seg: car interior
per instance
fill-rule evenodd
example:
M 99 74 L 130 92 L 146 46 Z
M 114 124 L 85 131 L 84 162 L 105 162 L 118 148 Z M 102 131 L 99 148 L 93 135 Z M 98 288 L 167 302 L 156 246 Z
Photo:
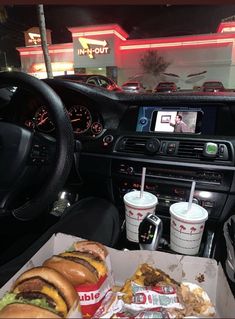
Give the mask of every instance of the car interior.
M 118 209 L 120 218 L 120 235 L 113 247 L 119 249 L 139 249 L 139 245 L 126 240 L 125 223 L 125 212 L 123 196 L 132 189 L 140 190 L 142 168 L 146 167 L 145 189 L 158 197 L 156 213 L 163 223 L 163 231 L 158 250 L 173 253 L 169 246 L 170 226 L 169 206 L 174 203 L 188 200 L 192 181 L 197 183 L 192 201 L 204 207 L 209 215 L 205 228 L 198 256 L 203 257 L 214 258 L 224 264 L 227 254 L 223 231 L 224 223 L 234 214 L 235 202 L 235 94 L 231 92 L 180 92 L 152 94 L 137 94 L 121 92 L 113 92 L 102 88 L 60 79 L 47 79 L 42 81 L 20 72 L 9 72 L 0 74 L 1 87 L 0 124 L 0 147 L 1 205 L 0 209 L 1 225 L 1 248 L 0 261 L 2 265 L 22 252 L 44 232 L 61 218 L 60 214 L 52 214 L 54 205 L 63 192 L 72 204 L 90 196 L 108 200 Z M 185 118 L 190 118 L 191 130 L 186 133 L 175 133 L 168 123 L 179 112 Z M 11 86 L 17 88 L 10 91 Z M 230 282 L 232 289 L 234 283 Z

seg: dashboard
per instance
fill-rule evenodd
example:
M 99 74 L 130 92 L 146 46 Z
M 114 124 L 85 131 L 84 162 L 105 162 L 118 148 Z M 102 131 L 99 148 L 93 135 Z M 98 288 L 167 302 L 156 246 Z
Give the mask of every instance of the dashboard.
M 121 222 L 125 214 L 123 202 L 123 197 L 125 193 L 133 189 L 140 189 L 140 184 L 142 167 L 146 167 L 146 190 L 156 194 L 159 200 L 157 210 L 165 225 L 165 239 L 169 240 L 169 207 L 173 202 L 188 200 L 192 180 L 196 180 L 196 190 L 194 196 L 194 202 L 198 203 L 208 210 L 209 216 L 207 224 L 206 239 L 200 253 L 201 256 L 213 256 L 217 231 L 235 207 L 235 95 L 226 93 L 158 94 L 131 94 L 119 92 L 111 92 L 97 87 L 90 87 L 83 84 L 57 80 L 45 80 L 56 91 L 63 101 L 73 129 L 75 138 L 81 142 L 82 146 L 79 159 L 75 161 L 66 188 L 78 193 L 80 197 L 95 196 L 106 198 L 114 202 L 119 210 Z M 14 95 L 9 106 L 0 111 L 2 119 L 17 123 L 37 132 L 56 136 L 52 119 L 44 102 L 30 92 L 17 91 Z M 176 122 L 179 118 L 185 125 L 183 131 L 176 129 Z

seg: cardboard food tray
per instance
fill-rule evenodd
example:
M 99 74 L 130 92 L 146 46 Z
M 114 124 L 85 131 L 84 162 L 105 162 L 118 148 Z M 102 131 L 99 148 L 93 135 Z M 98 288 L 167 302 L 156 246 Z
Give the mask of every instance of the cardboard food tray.
M 215 306 L 216 310 L 216 316 L 219 318 L 234 318 L 235 312 L 235 300 L 232 294 L 221 266 L 213 259 L 176 255 L 157 251 L 153 252 L 149 251 L 120 251 L 107 247 L 110 255 L 113 274 L 116 285 L 122 285 L 135 271 L 139 264 L 146 262 L 164 271 L 177 281 L 186 281 L 198 284 L 205 289 Z M 68 249 L 74 242 L 83 239 L 76 237 L 59 233 L 52 236 L 30 260 L 0 289 L 0 297 L 11 288 L 14 280 L 24 271 L 30 268 L 41 265 L 44 260 L 55 254 L 59 253 Z

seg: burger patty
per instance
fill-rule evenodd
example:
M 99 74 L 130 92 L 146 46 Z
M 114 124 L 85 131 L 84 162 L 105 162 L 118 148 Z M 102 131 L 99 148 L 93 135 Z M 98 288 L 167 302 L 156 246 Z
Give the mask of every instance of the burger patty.
M 91 252 L 85 251 L 73 251 L 69 252 L 69 253 L 81 255 L 85 257 L 87 257 L 93 259 L 93 260 L 102 262 L 103 261 L 99 256 L 95 255 Z M 62 254 L 63 256 L 63 253 Z
M 18 284 L 17 287 L 18 290 L 23 292 L 24 291 L 30 291 L 37 290 L 41 290 L 45 284 L 48 285 L 48 283 L 47 283 L 39 277 L 33 277 L 29 279 L 27 279 Z
M 64 301 L 67 307 L 68 310 L 69 308 L 69 306 L 66 299 L 63 295 L 61 291 L 60 291 L 52 284 L 45 280 L 40 277 L 31 277 L 33 278 L 26 279 L 19 283 L 15 288 L 13 289 L 18 291 L 17 294 L 24 293 L 36 293 L 40 294 L 40 290 L 42 290 L 44 286 L 50 287 L 56 291 L 61 297 Z M 49 296 L 45 299 L 51 298 Z
M 17 294 L 16 299 L 18 300 L 22 298 L 28 300 L 41 299 L 45 299 L 49 307 L 55 309 L 56 305 L 53 299 L 51 298 L 47 295 L 40 292 L 27 291 L 25 292 L 21 292 Z
M 93 266 L 87 261 L 81 258 L 72 256 L 63 256 L 59 255 L 60 258 L 63 258 L 80 264 L 84 266 L 88 269 L 93 273 L 95 274 L 98 279 L 99 274 L 98 273 L 98 272 L 94 266 Z

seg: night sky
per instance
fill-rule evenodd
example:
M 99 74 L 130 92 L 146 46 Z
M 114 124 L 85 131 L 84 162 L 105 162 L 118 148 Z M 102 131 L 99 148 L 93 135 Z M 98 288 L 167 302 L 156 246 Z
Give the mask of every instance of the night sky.
M 169 6 L 164 5 L 148 6 L 137 5 L 109 6 L 102 5 L 96 6 L 66 6 L 62 5 L 56 6 L 44 6 L 47 28 L 52 30 L 52 43 L 57 43 L 72 42 L 71 33 L 65 27 L 92 25 L 90 24 L 100 24 L 119 23 L 130 36 L 129 38 L 148 38 L 155 37 L 176 36 L 194 34 L 214 33 L 222 19 L 230 16 L 235 15 L 235 5 L 183 6 L 177 6 L 173 5 Z M 24 46 L 24 38 L 23 31 L 37 25 L 36 7 L 32 5 L 21 6 L 6 6 L 8 16 L 7 21 L 0 25 L 0 50 L 6 52 L 7 60 L 8 65 L 16 66 L 20 66 L 20 59 L 15 47 Z M 0 52 L 0 66 L 4 66 L 4 54 Z

